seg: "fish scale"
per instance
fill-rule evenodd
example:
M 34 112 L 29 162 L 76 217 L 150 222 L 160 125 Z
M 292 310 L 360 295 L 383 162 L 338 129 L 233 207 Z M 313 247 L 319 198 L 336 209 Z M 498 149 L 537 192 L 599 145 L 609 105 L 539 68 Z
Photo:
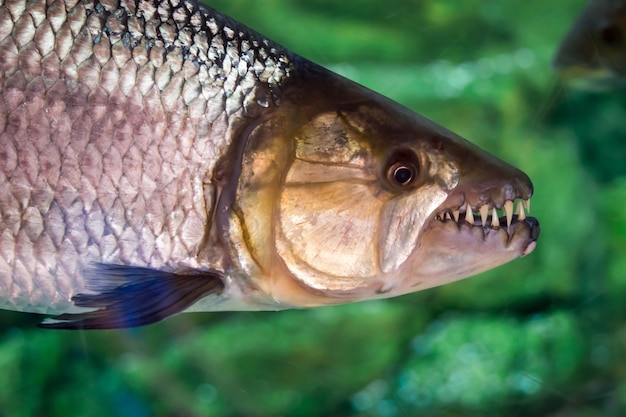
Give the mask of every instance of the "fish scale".
M 86 290 L 80 272 L 86 261 L 90 261 L 165 269 L 174 267 L 207 268 L 206 261 L 197 257 L 212 206 L 208 192 L 191 192 L 211 187 L 208 175 L 229 143 L 223 133 L 236 118 L 266 99 L 259 86 L 276 88 L 289 71 L 288 59 L 283 51 L 261 47 L 249 49 L 249 40 L 258 47 L 267 41 L 241 29 L 219 24 L 193 2 L 57 1 L 5 1 L 0 7 L 0 84 L 2 88 L 0 127 L 0 183 L 10 184 L 10 192 L 0 194 L 0 287 L 12 289 L 0 294 L 0 307 L 47 313 L 68 311 L 72 294 Z M 246 51 L 242 53 L 240 36 L 248 36 Z M 76 229 L 62 226 L 83 224 Z

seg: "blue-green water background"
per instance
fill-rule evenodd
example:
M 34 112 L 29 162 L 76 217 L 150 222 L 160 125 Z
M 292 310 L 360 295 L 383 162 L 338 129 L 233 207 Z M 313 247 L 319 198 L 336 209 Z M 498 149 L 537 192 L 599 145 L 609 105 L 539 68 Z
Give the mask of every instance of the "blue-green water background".
M 550 68 L 559 40 L 585 2 L 581 0 L 402 0 L 341 2 L 336 0 L 216 0 L 210 4 L 306 57 L 327 66 L 422 113 L 527 172 L 536 184 L 531 213 L 541 220 L 542 236 L 533 255 L 466 281 L 394 299 L 304 311 L 183 315 L 146 328 L 123 331 L 63 332 L 36 329 L 40 317 L 0 311 L 0 417 L 44 416 L 384 416 L 498 416 L 605 417 L 626 415 L 626 338 L 624 298 L 626 287 L 626 90 L 594 95 L 565 89 Z

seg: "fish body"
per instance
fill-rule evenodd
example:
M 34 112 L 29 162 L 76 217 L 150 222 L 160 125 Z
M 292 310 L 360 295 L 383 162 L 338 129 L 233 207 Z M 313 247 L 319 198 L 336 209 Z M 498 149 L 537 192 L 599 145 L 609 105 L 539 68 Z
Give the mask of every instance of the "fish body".
M 525 216 L 533 186 L 525 174 L 423 117 L 371 91 L 294 54 L 218 12 L 189 0 L 4 0 L 0 2 L 0 304 L 0 308 L 59 315 L 43 326 L 61 328 L 112 328 L 147 324 L 184 311 L 265 310 L 320 306 L 401 295 L 467 277 L 532 252 L 540 230 L 536 219 Z
M 554 66 L 574 87 L 594 91 L 602 91 L 617 87 L 626 87 L 626 0 L 591 0 L 581 13 L 565 36 L 554 59 Z

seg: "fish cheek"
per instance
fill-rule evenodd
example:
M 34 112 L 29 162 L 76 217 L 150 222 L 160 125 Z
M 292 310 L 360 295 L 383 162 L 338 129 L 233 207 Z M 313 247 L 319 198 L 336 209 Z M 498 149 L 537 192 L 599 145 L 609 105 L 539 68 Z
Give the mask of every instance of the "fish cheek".
M 436 184 L 426 184 L 413 191 L 400 196 L 386 204 L 381 217 L 380 263 L 382 272 L 391 273 L 400 268 L 415 250 L 422 230 L 426 222 L 431 219 L 432 213 L 446 200 L 448 193 L 444 191 Z M 387 285 L 394 285 L 390 281 Z
M 276 243 L 279 254 L 292 272 L 306 285 L 319 290 L 343 291 L 367 284 L 368 278 L 378 273 L 377 251 L 377 239 L 380 215 L 384 202 L 376 198 L 371 185 L 342 181 L 330 183 L 318 183 L 298 185 L 287 185 L 282 193 L 280 201 L 280 220 Z
M 311 119 L 294 137 L 295 157 L 288 171 L 280 197 L 279 219 L 276 225 L 275 243 L 278 254 L 291 273 L 303 288 L 342 298 L 372 284 L 372 277 L 378 276 L 378 239 L 380 215 L 388 193 L 381 193 L 376 173 L 376 166 L 369 143 L 359 130 L 350 125 L 346 114 L 339 112 L 323 112 Z

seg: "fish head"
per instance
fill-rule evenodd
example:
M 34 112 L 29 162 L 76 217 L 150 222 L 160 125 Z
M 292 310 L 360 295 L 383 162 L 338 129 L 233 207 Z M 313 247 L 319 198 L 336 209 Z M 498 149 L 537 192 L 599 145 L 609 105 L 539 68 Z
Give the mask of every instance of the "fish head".
M 563 78 L 574 87 L 590 91 L 604 91 L 626 85 L 626 3 L 622 0 L 596 0 L 590 2 L 577 19 L 567 33 L 560 45 L 554 60 L 553 65 Z
M 532 252 L 539 232 L 538 223 L 523 212 L 513 215 L 513 201 L 527 202 L 533 191 L 531 182 L 525 174 L 422 116 L 373 92 L 332 74 L 321 83 L 319 74 L 306 81 L 316 84 L 318 92 L 305 97 L 284 95 L 278 109 L 251 129 L 243 153 L 233 213 L 229 230 L 236 264 L 250 276 L 263 276 L 256 285 L 279 302 L 299 306 L 333 304 L 399 295 L 451 282 L 492 268 Z M 315 91 L 310 85 L 294 87 L 294 91 Z

